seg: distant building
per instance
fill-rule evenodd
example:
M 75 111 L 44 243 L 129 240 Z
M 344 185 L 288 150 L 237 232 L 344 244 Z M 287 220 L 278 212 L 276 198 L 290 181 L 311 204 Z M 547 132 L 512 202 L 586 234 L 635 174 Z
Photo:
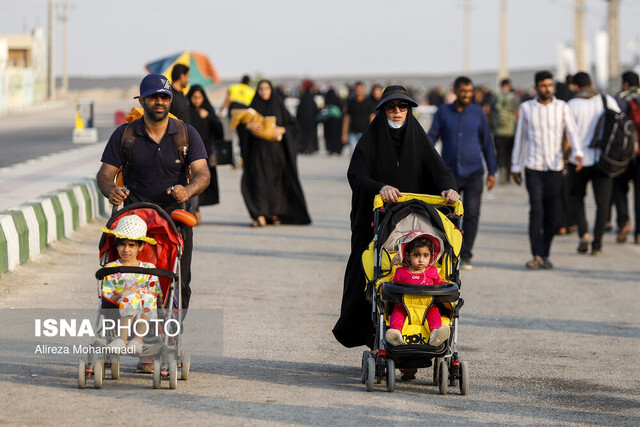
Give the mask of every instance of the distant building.
M 46 40 L 41 29 L 35 29 L 32 34 L 0 34 L 0 112 L 30 105 L 44 101 L 47 95 L 47 73 Z

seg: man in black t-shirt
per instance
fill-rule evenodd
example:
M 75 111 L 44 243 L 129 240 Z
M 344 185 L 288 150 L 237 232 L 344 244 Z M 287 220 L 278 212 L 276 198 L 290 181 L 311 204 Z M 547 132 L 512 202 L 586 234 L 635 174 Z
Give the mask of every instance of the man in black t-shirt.
M 364 131 L 368 126 L 370 122 L 375 115 L 371 113 L 371 107 L 369 99 L 365 95 L 365 85 L 361 82 L 356 82 L 353 96 L 349 97 L 345 111 L 343 124 L 342 141 L 343 145 L 349 144 L 350 154 L 352 155 L 356 145 Z
M 124 162 L 121 145 L 123 136 L 128 124 L 121 125 L 111 136 L 102 155 L 102 165 L 97 175 L 97 183 L 101 192 L 113 206 L 126 205 L 140 201 L 155 203 L 169 213 L 193 196 L 198 195 L 209 186 L 210 175 L 205 146 L 197 130 L 190 125 L 186 125 L 188 138 L 188 149 L 184 163 L 179 157 L 176 141 L 180 123 L 168 116 L 172 98 L 171 85 L 165 76 L 158 74 L 149 74 L 141 81 L 139 101 L 144 111 L 143 117 L 131 123 L 135 139 L 124 180 L 124 186 L 120 187 L 115 182 L 117 171 Z M 193 229 L 185 226 L 182 230 L 184 242 L 183 255 L 181 259 L 183 309 L 188 307 L 190 294 L 190 269 L 193 240 Z M 186 174 L 187 167 L 191 172 L 189 183 Z
M 173 67 L 171 75 L 172 81 L 171 88 L 173 96 L 171 106 L 170 113 L 187 124 L 191 124 L 189 102 L 187 98 L 184 94 L 184 89 L 188 87 L 189 83 L 189 67 L 182 64 L 177 64 Z

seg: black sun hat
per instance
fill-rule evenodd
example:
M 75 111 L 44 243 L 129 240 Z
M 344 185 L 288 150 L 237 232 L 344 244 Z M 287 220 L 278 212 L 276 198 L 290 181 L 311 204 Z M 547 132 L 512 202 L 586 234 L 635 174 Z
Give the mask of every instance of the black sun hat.
M 391 85 L 386 88 L 382 94 L 381 100 L 375 109 L 381 109 L 384 104 L 391 100 L 396 99 L 401 99 L 409 102 L 412 107 L 418 107 L 418 105 L 409 95 L 407 91 L 403 86 L 399 85 Z

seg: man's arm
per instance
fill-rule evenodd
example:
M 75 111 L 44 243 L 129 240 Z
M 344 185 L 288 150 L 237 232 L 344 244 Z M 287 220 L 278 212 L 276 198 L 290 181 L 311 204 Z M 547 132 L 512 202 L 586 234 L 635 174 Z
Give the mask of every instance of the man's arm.
M 521 168 L 521 158 L 526 136 L 526 115 L 523 108 L 525 104 L 521 104 L 518 110 L 518 117 L 516 131 L 514 139 L 514 146 L 512 151 L 511 164 L 511 175 L 514 181 L 519 185 L 522 183 Z
M 177 185 L 167 190 L 167 194 L 172 194 L 178 203 L 184 203 L 190 198 L 203 192 L 208 187 L 210 180 L 210 174 L 208 166 L 208 159 L 199 159 L 194 161 L 190 165 L 192 177 L 189 183 L 185 188 L 181 185 Z
M 115 181 L 116 174 L 119 168 L 108 163 L 103 162 L 101 167 L 97 174 L 96 178 L 98 187 L 103 195 L 107 198 L 112 205 L 117 206 L 121 204 L 123 200 L 127 198 L 129 190 L 123 187 L 116 186 Z
M 223 114 L 229 106 L 231 102 L 230 99 L 230 93 L 228 90 L 224 101 L 219 111 L 218 112 L 218 116 L 222 118 Z
M 564 128 L 565 134 L 571 146 L 572 152 L 572 156 L 576 165 L 576 171 L 580 171 L 582 168 L 583 151 L 582 147 L 582 143 L 576 123 L 573 115 L 568 104 L 564 103 Z
M 441 129 L 441 120 L 442 112 L 439 107 L 434 115 L 432 123 L 430 129 L 427 134 L 428 138 L 433 145 L 435 145 L 437 141 L 440 137 Z
M 486 116 L 481 118 L 482 122 L 481 135 L 481 143 L 483 154 L 488 170 L 488 176 L 486 182 L 487 189 L 490 190 L 495 186 L 495 174 L 497 170 L 497 163 L 494 143 Z
M 343 122 L 342 137 L 342 143 L 347 145 L 348 141 L 348 133 L 350 124 L 350 120 L 351 118 L 350 114 L 346 113 L 344 116 Z

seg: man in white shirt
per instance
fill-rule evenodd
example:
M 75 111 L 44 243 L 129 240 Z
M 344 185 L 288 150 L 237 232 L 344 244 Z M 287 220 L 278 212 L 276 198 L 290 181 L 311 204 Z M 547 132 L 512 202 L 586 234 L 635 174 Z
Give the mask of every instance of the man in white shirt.
M 594 88 L 590 76 L 584 72 L 579 72 L 573 78 L 574 84 L 578 87 L 578 91 L 573 99 L 568 102 L 576 122 L 582 143 L 582 147 L 584 154 L 581 170 L 576 170 L 576 164 L 573 153 L 569 161 L 568 171 L 570 206 L 577 221 L 578 231 L 580 242 L 577 249 L 578 253 L 587 253 L 590 239 L 584 205 L 584 199 L 588 182 L 591 181 L 597 209 L 594 227 L 591 255 L 598 255 L 602 254 L 602 239 L 606 225 L 612 192 L 613 179 L 605 174 L 596 166 L 603 151 L 599 148 L 589 148 L 594 136 L 596 127 L 604 112 L 604 103 L 603 98 Z M 620 111 L 615 99 L 608 95 L 604 95 L 609 109 Z
M 576 170 L 580 170 L 582 162 L 582 146 L 574 118 L 566 102 L 559 100 L 553 96 L 554 84 L 552 74 L 546 70 L 535 73 L 535 89 L 538 94 L 535 98 L 520 105 L 511 164 L 511 177 L 519 186 L 522 182 L 522 156 L 525 146 L 527 147 L 524 163 L 527 190 L 529 194 L 530 209 L 529 222 L 529 236 L 533 258 L 524 265 L 530 269 L 550 269 L 554 266 L 549 259 L 550 247 L 556 228 L 556 209 L 560 195 L 562 179 L 562 170 L 564 166 L 562 146 L 563 135 L 566 134 L 573 152 Z

